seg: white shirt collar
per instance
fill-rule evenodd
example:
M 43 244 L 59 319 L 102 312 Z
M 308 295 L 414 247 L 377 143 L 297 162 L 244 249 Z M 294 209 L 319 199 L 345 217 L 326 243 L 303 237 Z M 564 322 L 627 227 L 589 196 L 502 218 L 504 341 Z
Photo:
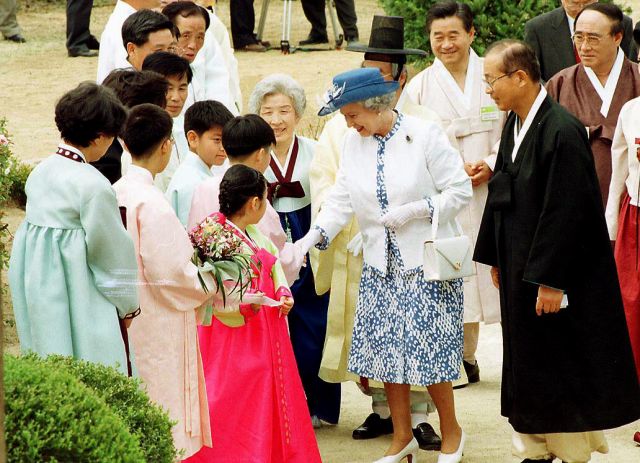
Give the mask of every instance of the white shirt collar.
M 593 70 L 590 67 L 584 66 L 585 71 L 594 88 L 600 97 L 602 101 L 600 112 L 604 117 L 607 117 L 609 110 L 617 85 L 624 61 L 624 54 L 620 48 L 618 48 L 616 59 L 610 73 L 604 86 L 603 86 Z
M 570 33 L 570 35 L 572 38 L 575 32 L 575 19 L 571 17 L 567 14 L 565 13 L 568 22 Z
M 454 78 L 444 64 L 437 58 L 434 61 L 434 65 L 439 71 L 443 79 L 445 79 L 449 91 L 456 93 L 460 101 L 462 101 L 466 106 L 467 112 L 471 107 L 472 97 L 475 85 L 474 78 L 477 73 L 476 68 L 479 62 L 479 58 L 473 49 L 470 49 L 469 53 L 469 57 L 465 80 L 464 88 L 462 91 Z
M 209 176 L 213 176 L 211 169 L 207 165 L 200 157 L 198 154 L 191 151 L 188 152 L 187 157 L 185 162 L 188 161 L 196 168 Z
M 547 91 L 543 85 L 541 85 L 540 90 L 530 109 L 524 122 L 520 130 L 518 132 L 518 124 L 514 124 L 514 147 L 512 153 L 512 161 L 514 161 L 518 153 L 521 144 L 532 124 L 532 123 L 547 95 Z M 516 116 L 517 122 L 520 118 Z
M 85 155 L 77 148 L 61 141 L 58 146 L 63 149 L 79 155 L 85 162 L 88 162 Z

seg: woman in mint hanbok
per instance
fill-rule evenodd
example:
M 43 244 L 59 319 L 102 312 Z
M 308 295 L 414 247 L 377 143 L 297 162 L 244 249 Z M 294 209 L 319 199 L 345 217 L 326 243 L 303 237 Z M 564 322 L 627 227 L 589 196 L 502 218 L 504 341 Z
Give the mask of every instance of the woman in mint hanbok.
M 108 181 L 89 163 L 102 157 L 125 122 L 127 112 L 111 90 L 91 83 L 83 83 L 63 96 L 55 107 L 55 119 L 63 141 L 54 153 L 38 165 L 29 176 L 26 186 L 27 202 L 25 219 L 16 233 L 9 266 L 9 280 L 19 340 L 23 351 L 33 351 L 41 355 L 60 354 L 115 367 L 126 374 L 128 361 L 119 320 L 135 312 L 138 306 L 137 289 L 137 266 L 133 243 L 122 224 L 115 195 Z

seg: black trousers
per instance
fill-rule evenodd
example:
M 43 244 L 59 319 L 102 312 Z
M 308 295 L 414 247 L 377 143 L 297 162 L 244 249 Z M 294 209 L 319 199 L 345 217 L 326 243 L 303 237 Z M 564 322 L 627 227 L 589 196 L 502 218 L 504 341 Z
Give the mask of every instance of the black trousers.
M 305 16 L 312 26 L 310 36 L 316 38 L 327 38 L 327 22 L 325 12 L 325 0 L 301 0 L 302 5 Z M 359 35 L 357 27 L 357 18 L 355 10 L 355 0 L 335 0 L 336 9 L 338 20 L 343 30 L 346 39 L 358 38 Z
M 258 43 L 254 33 L 255 23 L 255 14 L 253 0 L 230 0 L 230 8 L 231 30 L 233 45 L 235 49 L 239 49 L 251 44 Z
M 93 0 L 67 0 L 66 5 L 66 33 L 67 37 L 66 46 L 68 51 L 76 51 L 86 48 L 86 43 L 90 36 L 89 25 L 90 27 L 90 17 L 93 4 Z

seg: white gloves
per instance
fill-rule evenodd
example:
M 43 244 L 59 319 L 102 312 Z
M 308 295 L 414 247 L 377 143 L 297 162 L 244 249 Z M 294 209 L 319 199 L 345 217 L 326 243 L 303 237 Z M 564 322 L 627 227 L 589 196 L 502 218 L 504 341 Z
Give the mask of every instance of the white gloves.
M 363 246 L 363 239 L 361 231 L 354 236 L 354 237 L 347 245 L 347 250 L 352 253 L 353 256 L 357 256 L 362 252 Z
M 294 243 L 294 245 L 299 251 L 302 255 L 306 255 L 312 247 L 321 242 L 322 238 L 322 235 L 318 229 L 312 228 L 306 235 Z
M 429 217 L 430 213 L 427 200 L 423 199 L 421 200 L 415 201 L 388 210 L 381 218 L 381 223 L 386 227 L 393 229 L 399 228 L 407 222 L 416 219 Z

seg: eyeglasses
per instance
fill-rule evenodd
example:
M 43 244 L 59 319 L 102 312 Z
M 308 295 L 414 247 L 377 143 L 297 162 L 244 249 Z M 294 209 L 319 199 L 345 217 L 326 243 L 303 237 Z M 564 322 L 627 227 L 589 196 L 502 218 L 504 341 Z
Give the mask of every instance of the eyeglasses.
M 494 90 L 493 85 L 499 80 L 505 77 L 509 77 L 516 72 L 518 71 L 516 70 L 509 72 L 499 76 L 495 78 L 490 81 L 483 79 L 483 83 L 493 91 Z
M 601 35 L 595 34 L 588 34 L 576 33 L 572 38 L 573 42 L 576 47 L 580 47 L 584 43 L 591 47 L 597 47 L 601 42 L 603 38 Z
M 175 139 L 173 135 L 171 135 L 168 139 L 172 145 L 175 144 Z

